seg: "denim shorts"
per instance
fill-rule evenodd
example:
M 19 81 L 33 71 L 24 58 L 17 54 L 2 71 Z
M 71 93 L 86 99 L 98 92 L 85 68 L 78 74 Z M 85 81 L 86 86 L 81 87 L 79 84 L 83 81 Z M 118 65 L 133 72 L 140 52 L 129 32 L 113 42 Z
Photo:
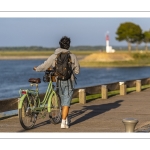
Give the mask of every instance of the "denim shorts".
M 59 93 L 59 95 L 61 99 L 61 106 L 70 106 L 70 105 L 72 98 L 73 93 L 74 83 L 75 82 L 71 81 L 72 83 L 72 87 L 70 81 L 70 80 L 66 81 L 58 81 Z

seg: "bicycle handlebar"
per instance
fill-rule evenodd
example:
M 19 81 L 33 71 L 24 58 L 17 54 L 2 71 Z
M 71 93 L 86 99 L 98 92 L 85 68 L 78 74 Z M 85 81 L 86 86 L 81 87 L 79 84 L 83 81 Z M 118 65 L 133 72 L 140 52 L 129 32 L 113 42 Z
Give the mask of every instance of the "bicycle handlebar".
M 52 82 L 56 82 L 55 77 L 56 75 L 54 70 L 53 69 L 49 69 L 49 68 L 45 71 L 45 75 L 43 77 L 43 81 L 45 82 L 49 82 L 51 79 Z
M 52 69 L 48 69 L 44 72 L 50 74 L 53 76 L 55 76 L 55 71 Z

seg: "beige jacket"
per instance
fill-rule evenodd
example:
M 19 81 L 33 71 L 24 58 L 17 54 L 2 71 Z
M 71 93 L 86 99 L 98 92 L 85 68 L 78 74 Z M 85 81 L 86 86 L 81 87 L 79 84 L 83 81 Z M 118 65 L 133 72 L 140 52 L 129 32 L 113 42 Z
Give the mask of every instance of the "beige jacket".
M 50 56 L 49 57 L 46 61 L 43 62 L 45 63 L 43 63 L 36 68 L 36 71 L 41 72 L 41 71 L 45 71 L 50 67 L 51 68 L 55 67 L 55 60 L 57 56 L 58 53 L 63 52 L 69 52 L 67 51 L 71 52 L 70 51 L 65 49 L 59 48 L 55 50 L 54 54 L 53 54 Z M 74 72 L 74 74 L 79 74 L 80 70 L 80 66 L 76 56 L 74 54 L 70 53 L 71 58 L 72 62 L 72 68 Z M 71 79 L 74 79 L 72 75 Z

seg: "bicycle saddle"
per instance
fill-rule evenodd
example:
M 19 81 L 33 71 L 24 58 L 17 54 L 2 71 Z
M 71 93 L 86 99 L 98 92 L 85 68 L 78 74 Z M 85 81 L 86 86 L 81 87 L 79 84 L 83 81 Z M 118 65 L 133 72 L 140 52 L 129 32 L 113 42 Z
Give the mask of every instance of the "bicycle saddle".
M 41 79 L 39 78 L 31 78 L 27 81 L 29 82 L 34 83 L 41 83 Z

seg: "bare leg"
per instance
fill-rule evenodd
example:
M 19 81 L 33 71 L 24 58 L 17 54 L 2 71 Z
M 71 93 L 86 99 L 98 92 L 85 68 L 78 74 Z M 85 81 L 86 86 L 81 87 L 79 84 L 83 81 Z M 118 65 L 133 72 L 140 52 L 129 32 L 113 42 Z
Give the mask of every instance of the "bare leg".
M 69 107 L 67 106 L 63 106 L 62 109 L 62 119 L 65 120 L 68 115 L 69 111 Z

